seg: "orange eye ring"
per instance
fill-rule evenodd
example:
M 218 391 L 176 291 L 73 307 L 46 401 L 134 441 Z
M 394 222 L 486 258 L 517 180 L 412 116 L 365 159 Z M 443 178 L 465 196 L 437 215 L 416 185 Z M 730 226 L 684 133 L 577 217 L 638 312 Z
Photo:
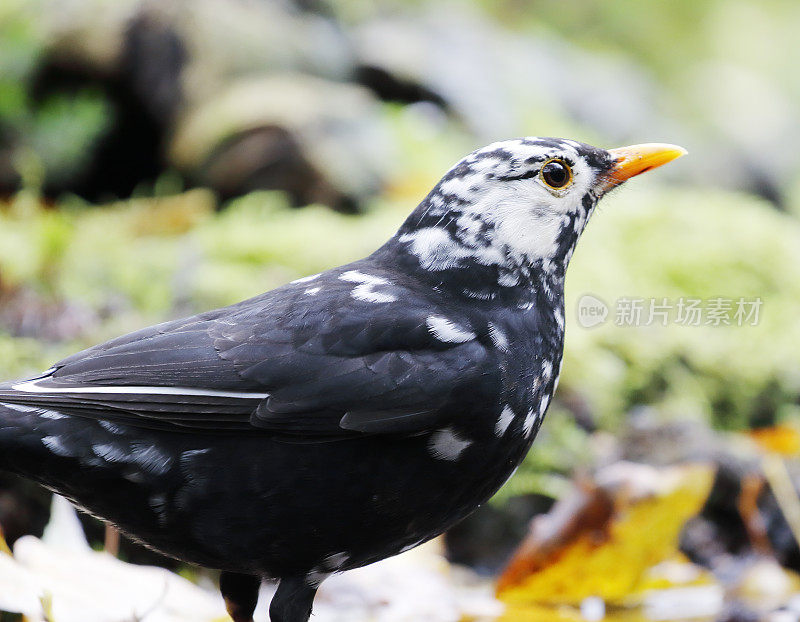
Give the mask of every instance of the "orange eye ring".
M 573 180 L 573 175 L 571 167 L 563 160 L 556 158 L 552 158 L 544 163 L 541 168 L 539 176 L 542 182 L 548 187 L 554 190 L 562 190 L 569 186 Z

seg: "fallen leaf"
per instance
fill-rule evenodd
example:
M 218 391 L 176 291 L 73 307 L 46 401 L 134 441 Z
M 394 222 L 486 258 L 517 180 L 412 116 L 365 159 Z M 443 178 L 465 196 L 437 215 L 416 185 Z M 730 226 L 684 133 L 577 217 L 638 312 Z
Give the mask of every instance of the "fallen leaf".
M 787 456 L 796 456 L 800 455 L 800 429 L 794 426 L 788 425 L 780 425 L 772 427 L 762 428 L 751 430 L 749 436 L 763 449 L 769 452 Z
M 566 604 L 577 606 L 586 598 L 596 596 L 608 603 L 623 604 L 642 587 L 649 568 L 676 555 L 678 537 L 685 522 L 700 510 L 710 491 L 715 469 L 707 465 L 688 465 L 660 469 L 627 463 L 604 482 L 599 474 L 594 489 L 583 488 L 575 492 L 578 499 L 561 500 L 550 513 L 551 518 L 564 512 L 565 507 L 573 507 L 578 514 L 571 520 L 561 520 L 554 525 L 539 517 L 534 522 L 530 534 L 513 558 L 498 584 L 498 595 L 507 604 Z M 597 519 L 602 518 L 603 496 L 612 500 L 613 508 L 603 525 Z M 561 539 L 553 533 L 553 528 L 561 528 Z M 532 571 L 521 577 L 520 569 L 527 568 Z M 553 547 L 560 540 L 561 547 Z

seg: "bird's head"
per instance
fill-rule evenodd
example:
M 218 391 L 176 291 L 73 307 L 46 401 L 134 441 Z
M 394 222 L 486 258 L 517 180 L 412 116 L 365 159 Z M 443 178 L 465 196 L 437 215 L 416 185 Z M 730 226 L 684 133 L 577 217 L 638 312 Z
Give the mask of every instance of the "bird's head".
M 401 227 L 394 241 L 416 259 L 423 270 L 434 273 L 460 271 L 466 268 L 494 276 L 498 288 L 521 286 L 535 271 L 562 275 L 580 236 L 600 197 L 633 176 L 666 163 L 686 153 L 681 147 L 664 144 L 649 144 L 606 150 L 572 140 L 530 137 L 494 143 L 471 153 L 451 168 Z

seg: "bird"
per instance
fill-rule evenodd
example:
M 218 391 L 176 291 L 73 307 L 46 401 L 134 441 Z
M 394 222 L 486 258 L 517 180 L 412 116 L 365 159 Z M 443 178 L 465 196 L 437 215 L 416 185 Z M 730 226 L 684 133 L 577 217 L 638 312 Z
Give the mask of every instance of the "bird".
M 318 586 L 329 576 L 399 554 L 439 535 L 484 503 L 510 478 L 532 445 L 558 383 L 563 353 L 565 272 L 578 240 L 601 197 L 630 178 L 686 154 L 680 146 L 652 143 L 607 150 L 569 139 L 530 137 L 495 142 L 460 159 L 441 179 L 386 243 L 364 259 L 296 280 L 243 302 L 139 330 L 69 356 L 35 377 L 0 384 L 0 468 L 33 480 L 148 547 L 179 560 L 220 571 L 220 590 L 234 622 L 252 622 L 262 579 L 279 581 L 269 609 L 272 622 L 307 622 Z

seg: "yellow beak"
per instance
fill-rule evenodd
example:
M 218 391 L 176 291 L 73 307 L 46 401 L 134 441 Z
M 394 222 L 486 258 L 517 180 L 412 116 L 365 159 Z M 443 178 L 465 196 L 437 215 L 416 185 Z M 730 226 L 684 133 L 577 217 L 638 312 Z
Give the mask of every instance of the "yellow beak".
M 617 185 L 634 176 L 665 164 L 688 153 L 686 149 L 676 145 L 657 143 L 647 143 L 608 150 L 617 159 L 614 167 L 607 175 L 613 185 Z

